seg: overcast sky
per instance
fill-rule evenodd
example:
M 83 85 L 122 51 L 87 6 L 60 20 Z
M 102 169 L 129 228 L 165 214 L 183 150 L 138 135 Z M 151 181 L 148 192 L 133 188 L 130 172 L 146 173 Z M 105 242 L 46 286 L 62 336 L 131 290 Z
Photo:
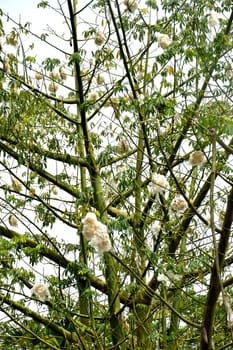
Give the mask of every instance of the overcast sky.
M 3 1 L 5 0 L 0 0 L 0 7 L 4 13 L 9 14 L 10 17 L 17 22 L 21 22 L 23 25 L 27 22 L 31 22 L 31 29 L 39 33 L 46 29 L 46 26 L 49 25 L 53 26 L 56 22 L 57 18 L 56 17 L 56 13 L 52 10 L 48 8 L 45 9 L 37 7 L 39 0 L 20 0 L 22 1 L 11 0 Z M 49 2 L 57 8 L 57 2 L 58 1 L 54 0 Z M 8 21 L 10 27 L 14 26 Z M 5 25 L 7 19 L 3 19 Z
M 41 21 L 44 22 L 45 17 L 47 17 L 44 10 L 43 16 L 42 13 L 43 9 L 40 10 L 42 16 L 38 16 L 38 12 L 37 5 L 38 1 L 32 0 L 20 0 L 22 1 L 11 0 L 3 1 L 5 0 L 0 0 L 0 7 L 3 11 L 4 13 L 8 13 L 10 17 L 13 17 L 17 22 L 20 18 L 22 22 L 30 21 L 31 22 L 36 21 L 38 24 L 40 20 Z

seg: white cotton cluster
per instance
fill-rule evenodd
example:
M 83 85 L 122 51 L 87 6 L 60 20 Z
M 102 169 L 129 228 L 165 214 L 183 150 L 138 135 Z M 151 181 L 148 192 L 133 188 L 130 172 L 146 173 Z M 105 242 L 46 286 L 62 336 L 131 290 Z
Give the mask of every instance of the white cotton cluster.
M 117 144 L 117 149 L 119 154 L 124 154 L 128 152 L 130 147 L 128 142 L 127 141 L 123 139 L 124 140 L 119 141 L 118 146 Z
M 94 91 L 90 92 L 88 95 L 88 99 L 93 102 L 97 100 L 98 96 L 98 94 Z
M 103 253 L 111 250 L 111 242 L 109 237 L 108 232 L 107 226 L 97 220 L 96 216 L 94 213 L 88 212 L 85 217 L 82 221 L 83 225 L 83 233 L 84 237 L 88 240 L 90 240 L 91 245 L 95 248 L 98 253 L 101 254 Z
M 92 239 L 91 240 L 91 244 L 97 251 L 97 252 L 101 254 L 105 252 L 110 251 L 111 247 L 111 243 L 109 238 L 107 226 L 98 221 L 97 222 L 97 227 L 94 233 L 94 235 Z
M 18 226 L 18 221 L 15 215 L 11 214 L 10 214 L 8 218 L 8 221 L 11 226 L 16 227 Z
M 123 2 L 124 4 L 127 8 L 127 10 L 133 13 L 135 12 L 138 7 L 138 1 L 136 0 L 124 0 Z
M 103 33 L 99 31 L 97 32 L 96 33 L 94 41 L 96 45 L 101 46 L 105 41 L 105 37 Z
M 43 74 L 40 72 L 36 72 L 35 75 L 35 79 L 39 81 L 39 80 L 43 79 Z
M 192 153 L 191 154 L 189 158 L 189 163 L 193 166 L 198 166 L 202 165 L 205 161 L 205 156 L 203 152 L 201 151 L 195 151 Z
M 59 72 L 55 70 L 54 70 L 52 71 L 51 71 L 49 75 L 50 79 L 52 79 L 54 81 L 55 80 L 59 80 L 60 76 Z
M 176 195 L 171 202 L 171 208 L 176 211 L 182 211 L 186 209 L 187 207 L 187 203 L 185 199 L 180 195 Z
M 160 282 L 166 286 L 167 288 L 170 284 L 170 281 L 168 277 L 162 273 L 159 273 L 157 277 L 158 282 Z
M 165 49 L 170 45 L 171 41 L 168 35 L 166 34 L 158 34 L 158 43 L 159 47 L 162 47 L 160 48 Z
M 39 300 L 44 302 L 45 301 L 51 297 L 49 290 L 49 289 L 48 285 L 39 283 L 38 284 L 34 284 L 34 285 L 31 291 L 32 291 L 32 295 L 35 295 Z
M 51 189 L 51 192 L 55 195 L 59 194 L 58 193 L 58 189 L 54 184 Z
M 169 184 L 165 176 L 161 174 L 156 173 L 152 173 L 152 180 L 151 178 L 154 193 L 161 193 L 169 188 Z
M 64 67 L 60 67 L 59 70 L 60 77 L 62 80 L 66 80 L 67 78 L 67 74 L 65 70 L 64 71 Z
M 216 11 L 211 11 L 211 13 L 210 13 L 208 22 L 211 27 L 217 26 L 219 23 L 218 15 Z
M 17 192 L 21 192 L 22 190 L 22 185 L 16 178 L 12 177 L 11 178 L 12 186 L 13 190 Z
M 161 228 L 161 224 L 160 221 L 157 220 L 153 222 L 151 229 L 152 229 L 152 233 L 157 234 L 158 234 Z
M 95 214 L 90 212 L 88 212 L 85 217 L 84 217 L 82 221 L 83 227 L 83 235 L 87 240 L 91 240 L 94 236 L 94 234 L 97 228 L 98 221 Z
M 48 88 L 49 92 L 54 93 L 58 90 L 59 87 L 58 84 L 56 84 L 53 80 L 48 86 Z

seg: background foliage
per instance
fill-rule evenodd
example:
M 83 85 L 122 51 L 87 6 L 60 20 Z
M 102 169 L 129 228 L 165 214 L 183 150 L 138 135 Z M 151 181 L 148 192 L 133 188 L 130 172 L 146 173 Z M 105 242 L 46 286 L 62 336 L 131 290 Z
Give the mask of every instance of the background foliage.
M 224 349 L 233 347 L 232 278 L 233 247 L 232 243 L 233 197 L 232 157 L 233 151 L 232 85 L 232 26 L 233 14 L 231 1 L 135 1 L 54 1 L 50 0 L 31 5 L 40 18 L 46 15 L 49 21 L 46 31 L 35 24 L 14 18 L 2 5 L 0 26 L 1 44 L 0 93 L 0 208 L 1 214 L 0 237 L 0 312 L 0 348 L 15 349 Z M 82 220 L 89 211 L 95 213 L 98 220 L 107 226 L 112 248 L 101 255 L 84 237 Z M 41 299 L 31 291 L 39 283 L 47 287 L 47 297 Z M 189 161 L 195 151 L 201 151 L 205 161 L 196 166 Z M 154 174 L 164 175 L 165 187 L 155 191 Z

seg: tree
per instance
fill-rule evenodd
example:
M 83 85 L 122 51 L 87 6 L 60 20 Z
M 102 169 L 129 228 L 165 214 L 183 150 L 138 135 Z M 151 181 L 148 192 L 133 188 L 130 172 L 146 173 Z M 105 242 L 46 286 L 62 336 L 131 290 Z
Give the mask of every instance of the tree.
M 233 346 L 232 282 L 231 267 L 233 262 L 231 228 L 233 217 L 233 189 L 232 166 L 233 143 L 232 94 L 232 26 L 233 14 L 231 1 L 141 1 L 133 0 L 80 2 L 69 0 L 62 2 L 57 1 L 42 1 L 37 4 L 38 17 L 48 12 L 54 20 L 41 34 L 28 22 L 17 21 L 1 7 L 1 27 L 0 109 L 1 223 L 0 227 L 1 269 L 0 311 L 2 316 L 0 336 L 1 348 L 20 349 L 219 349 Z

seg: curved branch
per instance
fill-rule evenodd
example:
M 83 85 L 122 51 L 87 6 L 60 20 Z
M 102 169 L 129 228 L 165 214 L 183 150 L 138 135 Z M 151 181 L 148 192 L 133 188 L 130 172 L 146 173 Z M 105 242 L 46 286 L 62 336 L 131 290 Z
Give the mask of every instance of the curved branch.
M 41 148 L 34 144 L 32 145 L 33 149 L 32 153 L 36 153 L 36 154 L 44 156 L 53 160 L 59 161 L 70 165 L 79 165 L 84 167 L 88 167 L 89 166 L 88 162 L 84 159 L 83 158 L 67 154 L 64 154 L 53 152 L 52 151 Z M 16 146 L 19 144 L 15 141 L 13 141 L 5 136 L 1 136 L 1 139 L 12 145 Z
M 217 141 L 223 148 L 226 152 L 226 153 L 231 154 L 233 154 L 233 148 L 230 146 L 224 143 L 221 139 L 221 137 L 220 139 L 218 136 Z M 233 139 L 230 143 L 231 144 L 233 143 Z
M 37 247 L 38 243 L 29 237 L 24 234 L 20 234 L 15 231 L 8 229 L 4 226 L 0 226 L 0 235 L 9 239 L 13 239 L 16 238 L 21 239 L 22 242 L 20 243 L 22 247 L 26 247 L 35 248 Z M 71 264 L 73 263 L 72 261 L 57 253 L 53 250 L 44 246 L 42 252 L 41 250 L 41 255 L 52 261 L 65 269 Z M 91 286 L 104 293 L 105 294 L 107 294 L 107 287 L 106 283 L 94 275 L 91 274 L 87 277 L 91 279 L 90 280 Z M 126 304 L 128 301 L 128 294 L 124 292 L 121 292 L 119 296 L 120 298 L 121 303 Z
M 171 304 L 158 293 L 155 292 L 150 286 L 151 285 L 147 285 L 135 271 L 125 264 L 123 262 L 116 254 L 112 253 L 111 254 L 121 265 L 125 267 L 128 272 L 130 272 L 131 276 L 135 277 L 135 278 L 138 282 L 145 290 L 145 294 L 150 297 L 156 297 L 172 311 L 183 321 L 187 324 L 191 325 L 196 328 L 200 329 L 201 327 L 201 325 L 192 321 L 191 320 L 186 318 L 182 315 L 176 310 L 174 308 Z M 140 300 L 140 296 L 138 296 L 137 300 L 139 301 Z M 129 302 L 128 304 L 130 304 L 130 299 Z
M 39 313 L 35 312 L 30 309 L 26 307 L 21 303 L 13 300 L 7 296 L 3 294 L 0 294 L 0 300 L 2 304 L 6 304 L 10 306 L 24 314 L 25 316 L 30 317 L 36 321 L 44 325 L 56 333 L 73 343 L 78 343 L 79 339 L 77 335 L 68 331 L 64 328 L 51 321 L 51 320 L 45 317 L 40 315 Z M 80 329 L 81 329 L 88 334 L 93 336 L 93 332 L 86 326 L 82 324 L 80 324 Z M 3 308 L 1 307 L 0 306 L 1 312 L 5 312 Z M 74 322 L 78 323 L 78 320 Z
M 205 327 L 208 339 L 211 340 L 214 316 L 215 312 L 216 302 L 220 292 L 221 286 L 219 276 L 219 272 L 223 270 L 225 256 L 229 240 L 231 230 L 231 226 L 233 222 L 233 186 L 228 196 L 227 205 L 224 218 L 222 232 L 219 243 L 217 252 L 218 256 L 218 264 L 214 262 L 211 275 L 209 291 L 208 292 L 205 310 L 204 315 L 203 326 Z M 210 344 L 201 339 L 201 349 L 205 350 L 206 349 L 210 349 Z M 218 270 L 219 266 L 219 271 Z
M 16 152 L 11 148 L 2 142 L 0 140 L 0 150 L 1 150 L 5 152 L 16 160 L 20 162 L 22 164 L 26 166 L 31 170 L 35 172 L 47 180 L 56 185 L 71 195 L 76 197 L 78 194 L 78 190 L 73 186 L 67 184 L 61 181 L 55 176 L 44 170 L 39 166 L 34 164 L 34 163 L 27 159 L 23 161 L 20 157 L 18 153 Z
M 15 74 L 11 73 L 7 73 L 10 77 L 16 80 L 26 87 L 31 91 L 48 99 L 57 102 L 68 104 L 77 104 L 77 99 L 73 99 L 59 98 L 53 95 L 48 94 L 27 83 L 19 76 Z M 4 75 L 5 73 L 5 72 L 3 68 L 0 68 L 0 70 Z M 75 122 L 75 120 L 71 119 L 67 119 L 73 122 Z M 76 123 L 77 125 L 77 120 Z
M 0 305 L 0 310 L 9 317 L 12 321 L 23 329 L 28 333 L 31 335 L 40 342 L 44 344 L 49 348 L 55 350 L 59 350 L 58 348 L 51 344 L 46 341 L 40 337 L 28 328 L 22 323 L 17 320 L 16 318 L 3 308 Z

